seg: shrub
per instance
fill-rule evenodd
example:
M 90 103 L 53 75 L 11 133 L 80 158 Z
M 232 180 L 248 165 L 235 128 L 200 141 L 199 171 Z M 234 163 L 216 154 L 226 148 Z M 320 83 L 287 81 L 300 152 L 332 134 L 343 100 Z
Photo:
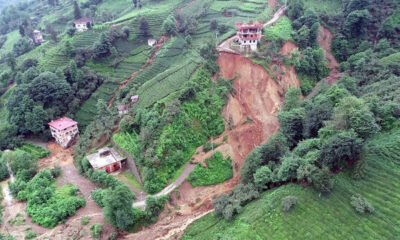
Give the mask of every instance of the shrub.
M 94 224 L 90 227 L 91 233 L 91 237 L 94 238 L 100 239 L 102 231 L 103 231 L 103 225 L 99 224 Z
M 287 196 L 282 199 L 282 207 L 284 212 L 288 212 L 290 210 L 296 205 L 298 200 L 297 197 L 293 196 Z
M 25 239 L 31 239 L 36 238 L 37 234 L 36 236 L 36 233 L 31 230 L 30 230 L 26 232 L 25 235 Z
M 197 165 L 193 172 L 189 176 L 188 181 L 194 186 L 199 186 L 214 185 L 225 181 L 233 177 L 232 162 L 231 157 L 224 158 L 221 153 L 218 151 L 213 154 L 212 158 L 206 159 L 207 168 L 204 168 L 201 164 Z
M 51 174 L 53 177 L 54 178 L 56 178 L 60 176 L 61 174 L 61 167 L 57 166 L 56 166 L 50 170 Z
M 358 213 L 373 213 L 375 210 L 373 206 L 367 200 L 367 199 L 359 195 L 354 195 L 352 196 L 351 197 L 351 201 L 350 203 Z
M 89 217 L 83 217 L 81 220 L 81 225 L 87 225 L 89 222 L 91 218 Z
M 103 201 L 105 193 L 106 193 L 106 190 L 102 189 L 99 189 L 91 191 L 91 194 L 92 198 L 96 203 L 99 207 L 104 207 Z
M 208 142 L 205 144 L 204 143 L 203 152 L 208 152 L 213 149 L 214 149 L 220 145 L 216 143 L 212 143 Z

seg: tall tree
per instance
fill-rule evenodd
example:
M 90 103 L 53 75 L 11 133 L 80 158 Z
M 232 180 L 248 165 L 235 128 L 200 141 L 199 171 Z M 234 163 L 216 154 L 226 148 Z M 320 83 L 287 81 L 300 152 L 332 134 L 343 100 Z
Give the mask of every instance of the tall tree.
M 141 17 L 139 24 L 139 29 L 141 33 L 144 38 L 148 38 L 150 35 L 149 29 L 149 25 L 147 21 L 144 17 Z
M 81 12 L 78 4 L 77 1 L 74 1 L 74 5 L 73 3 L 74 9 L 74 17 L 75 21 L 76 19 L 80 19 L 82 16 L 81 17 Z

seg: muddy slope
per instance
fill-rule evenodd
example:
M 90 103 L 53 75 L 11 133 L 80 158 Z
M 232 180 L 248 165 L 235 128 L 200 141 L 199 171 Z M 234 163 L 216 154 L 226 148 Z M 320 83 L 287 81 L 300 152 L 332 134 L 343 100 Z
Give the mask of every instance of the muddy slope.
M 222 143 L 216 150 L 232 157 L 234 169 L 234 178 L 216 186 L 200 187 L 193 188 L 186 180 L 179 188 L 179 196 L 172 194 L 172 201 L 167 204 L 167 210 L 163 212 L 157 223 L 148 227 L 137 233 L 125 236 L 124 239 L 173 239 L 182 235 L 188 223 L 212 210 L 212 196 L 227 192 L 236 186 L 240 180 L 240 170 L 248 153 L 267 139 L 278 130 L 279 124 L 276 115 L 283 100 L 284 92 L 291 86 L 299 86 L 299 82 L 293 68 L 287 68 L 280 66 L 280 73 L 284 70 L 285 74 L 277 76 L 275 81 L 263 67 L 240 55 L 228 53 L 221 53 L 218 59 L 218 63 L 220 67 L 221 76 L 225 78 L 232 78 L 236 76 L 234 83 L 236 93 L 230 97 L 222 112 L 226 121 L 226 131 L 212 142 Z M 213 152 L 203 153 L 201 147 L 196 152 L 200 153 L 193 156 L 194 161 L 203 163 Z M 228 136 L 228 140 L 223 142 L 223 136 Z

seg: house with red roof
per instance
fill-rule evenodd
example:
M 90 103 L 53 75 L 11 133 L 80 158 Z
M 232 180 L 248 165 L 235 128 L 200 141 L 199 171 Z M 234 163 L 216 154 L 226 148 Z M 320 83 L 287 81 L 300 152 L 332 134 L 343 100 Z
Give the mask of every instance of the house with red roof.
M 93 20 L 90 18 L 81 18 L 74 21 L 75 28 L 76 28 L 78 32 L 82 32 L 92 28 L 93 26 Z
M 257 45 L 260 40 L 262 36 L 262 30 L 263 26 L 260 22 L 256 21 L 257 22 L 249 23 L 237 23 L 235 24 L 238 29 L 236 34 L 238 43 L 239 43 L 240 47 L 242 50 L 248 48 L 253 51 L 257 51 Z
M 48 123 L 52 135 L 55 139 L 58 144 L 67 149 L 70 145 L 76 138 L 79 134 L 78 125 L 78 123 L 67 117 L 64 117 L 57 120 Z

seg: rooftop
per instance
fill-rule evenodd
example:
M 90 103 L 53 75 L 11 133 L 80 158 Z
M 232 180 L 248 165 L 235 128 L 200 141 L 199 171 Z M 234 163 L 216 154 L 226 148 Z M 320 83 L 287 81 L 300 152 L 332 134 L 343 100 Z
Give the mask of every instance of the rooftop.
M 257 21 L 256 21 L 252 23 L 235 23 L 235 25 L 239 28 L 263 28 L 263 24 Z
M 90 18 L 81 18 L 74 21 L 75 24 L 83 23 L 92 22 L 92 19 Z
M 75 125 L 78 124 L 77 122 L 67 117 L 64 117 L 57 120 L 53 121 L 49 123 L 48 124 L 52 127 L 59 130 L 62 130 Z
M 88 155 L 87 158 L 92 167 L 96 169 L 101 168 L 114 163 L 124 160 L 124 159 L 126 159 L 119 155 L 119 153 L 112 148 L 106 147 L 105 148 L 99 149 L 96 153 Z

